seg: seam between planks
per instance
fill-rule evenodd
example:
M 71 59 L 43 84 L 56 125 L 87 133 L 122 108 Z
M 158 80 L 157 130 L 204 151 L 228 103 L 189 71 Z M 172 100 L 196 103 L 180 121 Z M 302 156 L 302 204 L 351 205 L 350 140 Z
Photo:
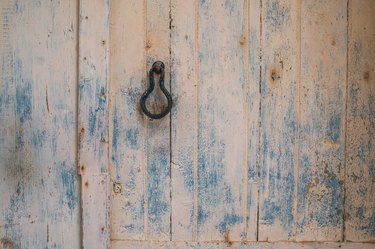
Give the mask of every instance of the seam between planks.
M 148 125 L 144 125 L 144 130 L 145 130 L 144 134 L 146 134 L 145 139 L 145 153 L 146 151 L 145 157 L 143 185 L 144 205 L 144 230 L 143 239 L 146 240 L 148 236 L 148 201 L 147 194 L 148 164 L 148 145 L 147 141 L 148 133 Z M 147 18 L 147 0 L 143 0 L 143 4 L 144 12 L 143 10 L 144 18 L 144 47 L 147 48 L 148 40 Z M 146 76 L 143 82 L 145 86 L 146 84 L 147 86 L 147 55 L 148 51 L 146 48 L 144 51 L 144 72 L 146 72 Z M 144 115 L 143 120 L 148 119 Z
M 261 88 L 262 80 L 262 67 L 263 59 L 262 61 L 263 37 L 262 39 L 263 31 L 263 25 L 262 21 L 263 17 L 263 0 L 260 0 L 260 11 L 259 9 L 260 15 L 260 24 L 259 44 L 260 42 L 259 49 L 259 82 L 258 88 L 259 90 L 259 97 L 260 95 L 259 102 L 258 124 L 258 145 L 257 160 L 257 164 L 258 188 L 257 193 L 258 191 L 257 202 L 257 220 L 256 237 L 256 241 L 259 241 L 259 213 L 260 193 L 261 182 L 260 179 L 260 162 L 261 164 L 260 151 L 262 146 L 261 141 L 261 134 L 262 122 L 261 118 L 262 110 L 262 92 Z
M 244 227 L 244 238 L 247 238 L 248 228 L 248 221 L 247 216 L 248 218 L 247 211 L 249 210 L 248 199 L 248 173 L 249 169 L 248 164 L 248 158 L 249 140 L 248 136 L 249 122 L 249 101 L 248 101 L 250 81 L 250 43 L 249 45 L 250 37 L 250 0 L 246 0 L 245 12 L 246 14 L 245 19 L 246 17 L 246 40 L 247 38 L 245 53 L 246 54 L 245 59 L 245 85 L 244 108 L 245 123 L 244 140 L 245 147 L 244 160 L 243 173 L 245 188 L 244 186 L 243 197 L 244 203 L 243 207 Z
M 198 114 L 199 106 L 199 0 L 195 0 L 194 6 L 195 8 L 195 13 L 194 20 L 195 24 L 194 51 L 194 60 L 195 68 L 194 66 L 195 73 L 194 78 L 195 76 L 195 85 L 196 83 L 195 92 L 195 107 L 194 114 L 195 118 L 194 127 L 194 169 L 194 196 L 193 233 L 193 241 L 197 241 L 198 237 L 198 178 L 198 142 L 199 130 L 198 126 L 199 120 L 199 112 Z
M 349 14 L 350 6 L 350 0 L 347 0 L 347 10 L 346 8 L 347 14 L 346 12 L 347 16 L 346 20 L 347 22 L 346 34 L 347 32 L 346 40 L 347 38 L 346 45 L 346 81 L 345 108 L 345 112 L 344 143 L 344 166 L 343 189 L 343 202 L 342 225 L 342 235 L 341 240 L 343 243 L 346 239 L 346 222 L 345 218 L 346 214 L 346 197 L 347 165 L 348 154 L 347 150 L 348 132 L 347 126 L 348 128 L 348 104 L 349 82 L 349 49 L 350 27 L 350 12 Z

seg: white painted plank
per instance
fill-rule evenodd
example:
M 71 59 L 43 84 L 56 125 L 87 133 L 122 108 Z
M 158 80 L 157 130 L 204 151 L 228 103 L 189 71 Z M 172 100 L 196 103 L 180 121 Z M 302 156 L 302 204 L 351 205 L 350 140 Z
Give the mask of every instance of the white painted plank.
M 248 183 L 247 190 L 247 230 L 246 235 L 247 241 L 256 241 L 258 228 L 258 220 L 259 182 L 259 175 L 258 177 L 260 163 L 259 158 L 259 140 L 260 106 L 260 68 L 261 46 L 260 42 L 261 38 L 261 24 L 260 20 L 261 12 L 261 2 L 257 0 L 248 0 L 247 3 L 248 12 L 247 25 L 247 34 L 245 37 L 245 41 L 249 47 L 249 56 L 246 67 L 246 76 L 249 77 L 247 89 L 248 93 L 244 109 L 248 109 L 247 114 L 247 137 L 246 135 L 248 149 L 247 162 L 248 166 L 247 179 Z
M 82 244 L 83 248 L 108 248 L 109 244 L 109 214 L 108 167 L 108 88 L 109 22 L 109 0 L 81 0 L 80 5 L 79 54 L 79 118 L 78 122 L 79 152 L 79 166 L 82 177 L 82 230 L 83 240 Z
M 297 144 L 297 107 L 298 95 L 297 86 L 299 79 L 299 69 L 300 65 L 299 54 L 299 31 L 300 27 L 299 12 L 299 0 L 285 0 L 281 1 L 271 0 L 262 1 L 262 46 L 261 119 L 260 181 L 259 226 L 259 241 L 285 241 L 293 238 L 294 229 L 296 198 L 296 192 Z
M 227 243 L 211 242 L 168 242 L 164 243 L 152 242 L 140 242 L 118 241 L 112 241 L 112 249 L 132 248 L 137 249 L 152 249 L 156 248 L 171 249 L 222 249 L 226 248 L 241 249 L 374 249 L 374 244 L 367 243 L 279 243 L 249 242 L 245 243 L 237 242 L 232 242 L 228 241 Z
M 109 20 L 109 0 L 80 0 L 80 7 L 79 50 L 79 133 L 79 162 L 81 174 L 97 174 L 107 172 L 108 162 L 108 63 Z
M 172 0 L 171 5 L 172 20 L 171 41 L 171 79 L 174 99 L 175 103 L 172 112 L 171 128 L 172 134 L 171 146 L 172 153 L 171 170 L 172 192 L 171 196 L 172 200 L 172 240 L 177 241 L 191 241 L 196 239 L 197 233 L 197 178 L 197 155 L 198 111 L 197 107 L 198 73 L 197 29 L 198 5 L 198 1 Z
M 80 232 L 79 191 L 76 168 L 76 141 L 77 69 L 76 65 L 77 23 L 78 6 L 74 0 L 61 2 L 41 1 L 13 1 L 9 0 L 0 2 L 0 127 L 0 188 L 1 192 L 0 205 L 0 248 L 45 248 L 53 246 L 57 248 L 78 248 L 80 244 Z
M 347 138 L 346 153 L 347 157 L 346 172 L 346 180 L 345 184 L 346 192 L 345 209 L 346 213 L 345 232 L 345 239 L 351 241 L 375 241 L 375 145 L 375 65 L 375 2 L 371 0 L 351 0 L 349 3 L 349 35 L 348 74 L 347 111 Z
M 83 229 L 82 233 L 83 239 L 83 248 L 109 248 L 109 216 L 108 218 L 109 210 L 109 176 L 106 174 L 99 174 L 97 175 L 82 175 L 82 205 Z
M 159 120 L 150 120 L 145 114 L 143 123 L 147 129 L 147 167 L 145 212 L 147 212 L 147 220 L 146 235 L 147 239 L 152 240 L 169 241 L 171 236 L 170 229 L 171 200 L 170 193 L 170 114 Z M 170 90 L 170 6 L 169 1 L 159 1 L 147 0 L 146 15 L 146 24 L 147 36 L 146 43 L 148 49 L 146 53 L 147 59 L 147 70 L 149 70 L 154 62 L 159 60 L 165 63 L 166 72 L 165 75 L 165 87 Z M 147 105 L 152 113 L 156 113 L 160 112 L 165 104 L 162 100 L 166 103 L 166 99 L 159 88 L 157 83 L 155 89 L 150 96 Z M 144 86 L 144 91 L 148 86 L 148 81 Z M 147 71 L 144 71 L 145 76 Z
M 198 112 L 199 116 L 198 139 L 198 240 L 224 240 L 229 238 L 237 241 L 246 239 L 246 212 L 247 204 L 246 198 L 247 175 L 243 173 L 248 170 L 247 159 L 247 132 L 246 119 L 247 113 L 246 104 L 248 89 L 245 74 L 248 70 L 246 61 L 249 55 L 248 46 L 243 41 L 247 31 L 247 10 L 243 1 L 215 1 L 199 1 L 199 26 L 198 30 L 199 50 L 199 79 Z
M 110 14 L 110 86 L 110 166 L 112 186 L 111 211 L 111 239 L 129 239 L 140 240 L 145 239 L 145 188 L 144 184 L 147 162 L 146 158 L 147 128 L 145 124 L 149 121 L 144 119 L 144 115 L 140 109 L 139 101 L 142 93 L 144 84 L 147 78 L 146 71 L 146 40 L 145 25 L 146 6 L 144 1 L 134 0 L 125 1 L 121 0 L 112 0 Z
M 299 148 L 297 230 L 296 240 L 301 241 L 338 241 L 342 240 L 343 214 L 343 197 L 344 157 L 345 136 L 344 131 L 346 118 L 345 113 L 346 72 L 347 28 L 347 9 L 346 0 L 318 1 L 302 1 L 301 10 L 301 81 L 299 85 L 300 93 L 300 111 Z

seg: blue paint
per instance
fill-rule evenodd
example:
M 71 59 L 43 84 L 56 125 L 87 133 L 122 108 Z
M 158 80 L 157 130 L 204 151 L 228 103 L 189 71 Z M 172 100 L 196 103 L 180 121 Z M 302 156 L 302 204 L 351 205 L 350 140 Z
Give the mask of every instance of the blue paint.
M 170 211 L 170 201 L 167 197 L 166 190 L 166 184 L 169 184 L 170 169 L 168 161 L 169 149 L 160 147 L 157 151 L 151 152 L 151 158 L 148 159 L 150 163 L 147 170 L 148 172 L 147 187 L 148 209 L 148 214 L 149 222 L 159 226 L 158 229 L 162 230 L 164 226 L 163 222 L 164 218 Z
M 369 224 L 370 230 L 370 232 L 371 236 L 375 236 L 375 210 L 373 210 L 372 215 L 370 221 L 370 226 Z
M 138 149 L 139 147 L 139 142 L 138 144 L 139 136 L 139 130 L 136 126 L 135 128 L 130 128 L 127 130 L 126 131 L 126 139 L 125 141 L 127 146 L 128 146 L 133 149 Z
M 46 131 L 35 130 L 37 131 L 32 132 L 32 136 L 31 140 L 33 147 L 33 148 L 38 149 L 42 148 L 47 139 Z
M 243 219 L 242 216 L 234 214 L 225 214 L 222 221 L 221 221 L 217 227 L 220 233 L 223 234 L 227 231 L 228 228 L 229 230 L 231 226 L 242 223 Z
M 287 26 L 289 21 L 290 21 L 290 11 L 289 7 L 284 5 L 280 4 L 280 1 L 269 1 L 269 2 L 267 2 L 266 10 L 267 8 L 266 14 L 266 18 L 267 22 L 271 25 L 273 31 L 277 31 L 280 26 Z
M 113 110 L 113 123 L 112 140 L 112 147 L 113 155 L 112 155 L 114 158 L 117 151 L 118 147 L 118 141 L 120 134 L 120 127 L 118 115 L 118 111 L 117 107 L 114 107 Z
M 79 202 L 78 192 L 77 189 L 78 189 L 77 182 L 77 174 L 74 166 L 70 167 L 67 167 L 67 163 L 64 161 L 57 166 L 60 179 L 62 187 L 60 190 L 64 195 L 63 195 L 61 200 L 62 204 L 67 206 L 71 212 L 74 212 L 74 209 L 78 206 Z M 74 165 L 74 163 L 71 164 Z
M 16 114 L 22 126 L 25 122 L 31 120 L 32 116 L 32 83 L 28 81 L 24 82 L 23 81 L 21 85 L 17 83 L 16 92 Z M 17 66 L 16 64 L 16 68 L 20 67 L 19 65 Z
M 336 143 L 340 137 L 341 129 L 341 116 L 340 114 L 336 114 L 332 116 L 331 115 L 328 126 L 327 136 L 329 136 L 332 141 Z
M 96 124 L 97 120 L 96 113 L 91 107 L 89 111 L 88 124 L 88 133 L 91 137 L 94 136 L 96 128 Z

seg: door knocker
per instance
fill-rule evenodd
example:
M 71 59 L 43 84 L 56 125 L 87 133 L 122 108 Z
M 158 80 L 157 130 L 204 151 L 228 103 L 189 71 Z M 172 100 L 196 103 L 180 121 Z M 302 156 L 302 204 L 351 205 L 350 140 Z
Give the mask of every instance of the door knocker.
M 169 113 L 172 107 L 172 98 L 170 94 L 166 88 L 165 89 L 164 83 L 165 67 L 164 63 L 160 61 L 157 61 L 153 63 L 152 67 L 149 72 L 149 87 L 143 94 L 140 100 L 140 104 L 143 112 L 149 117 L 153 119 L 160 119 L 165 116 Z M 148 110 L 146 106 L 146 101 L 147 97 L 151 94 L 154 89 L 155 84 L 154 75 L 155 74 L 160 75 L 159 78 L 159 85 L 161 90 L 167 99 L 168 103 L 167 107 L 160 113 L 156 114 L 154 114 L 149 111 Z

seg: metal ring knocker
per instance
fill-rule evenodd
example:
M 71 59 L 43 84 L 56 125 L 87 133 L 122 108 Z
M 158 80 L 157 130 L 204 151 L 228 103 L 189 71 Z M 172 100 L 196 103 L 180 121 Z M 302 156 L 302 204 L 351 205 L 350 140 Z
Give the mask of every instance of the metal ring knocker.
M 169 113 L 172 107 L 172 98 L 170 94 L 166 88 L 165 89 L 164 83 L 165 67 L 164 63 L 160 61 L 157 61 L 153 63 L 152 67 L 149 72 L 149 87 L 143 94 L 141 98 L 140 103 L 142 110 L 147 116 L 153 119 L 160 119 L 165 116 Z M 165 110 L 162 112 L 158 114 L 154 114 L 149 111 L 148 110 L 146 106 L 146 101 L 147 97 L 151 94 L 154 89 L 155 84 L 154 75 L 155 74 L 160 75 L 159 81 L 159 85 L 161 90 L 167 98 L 168 104 Z

